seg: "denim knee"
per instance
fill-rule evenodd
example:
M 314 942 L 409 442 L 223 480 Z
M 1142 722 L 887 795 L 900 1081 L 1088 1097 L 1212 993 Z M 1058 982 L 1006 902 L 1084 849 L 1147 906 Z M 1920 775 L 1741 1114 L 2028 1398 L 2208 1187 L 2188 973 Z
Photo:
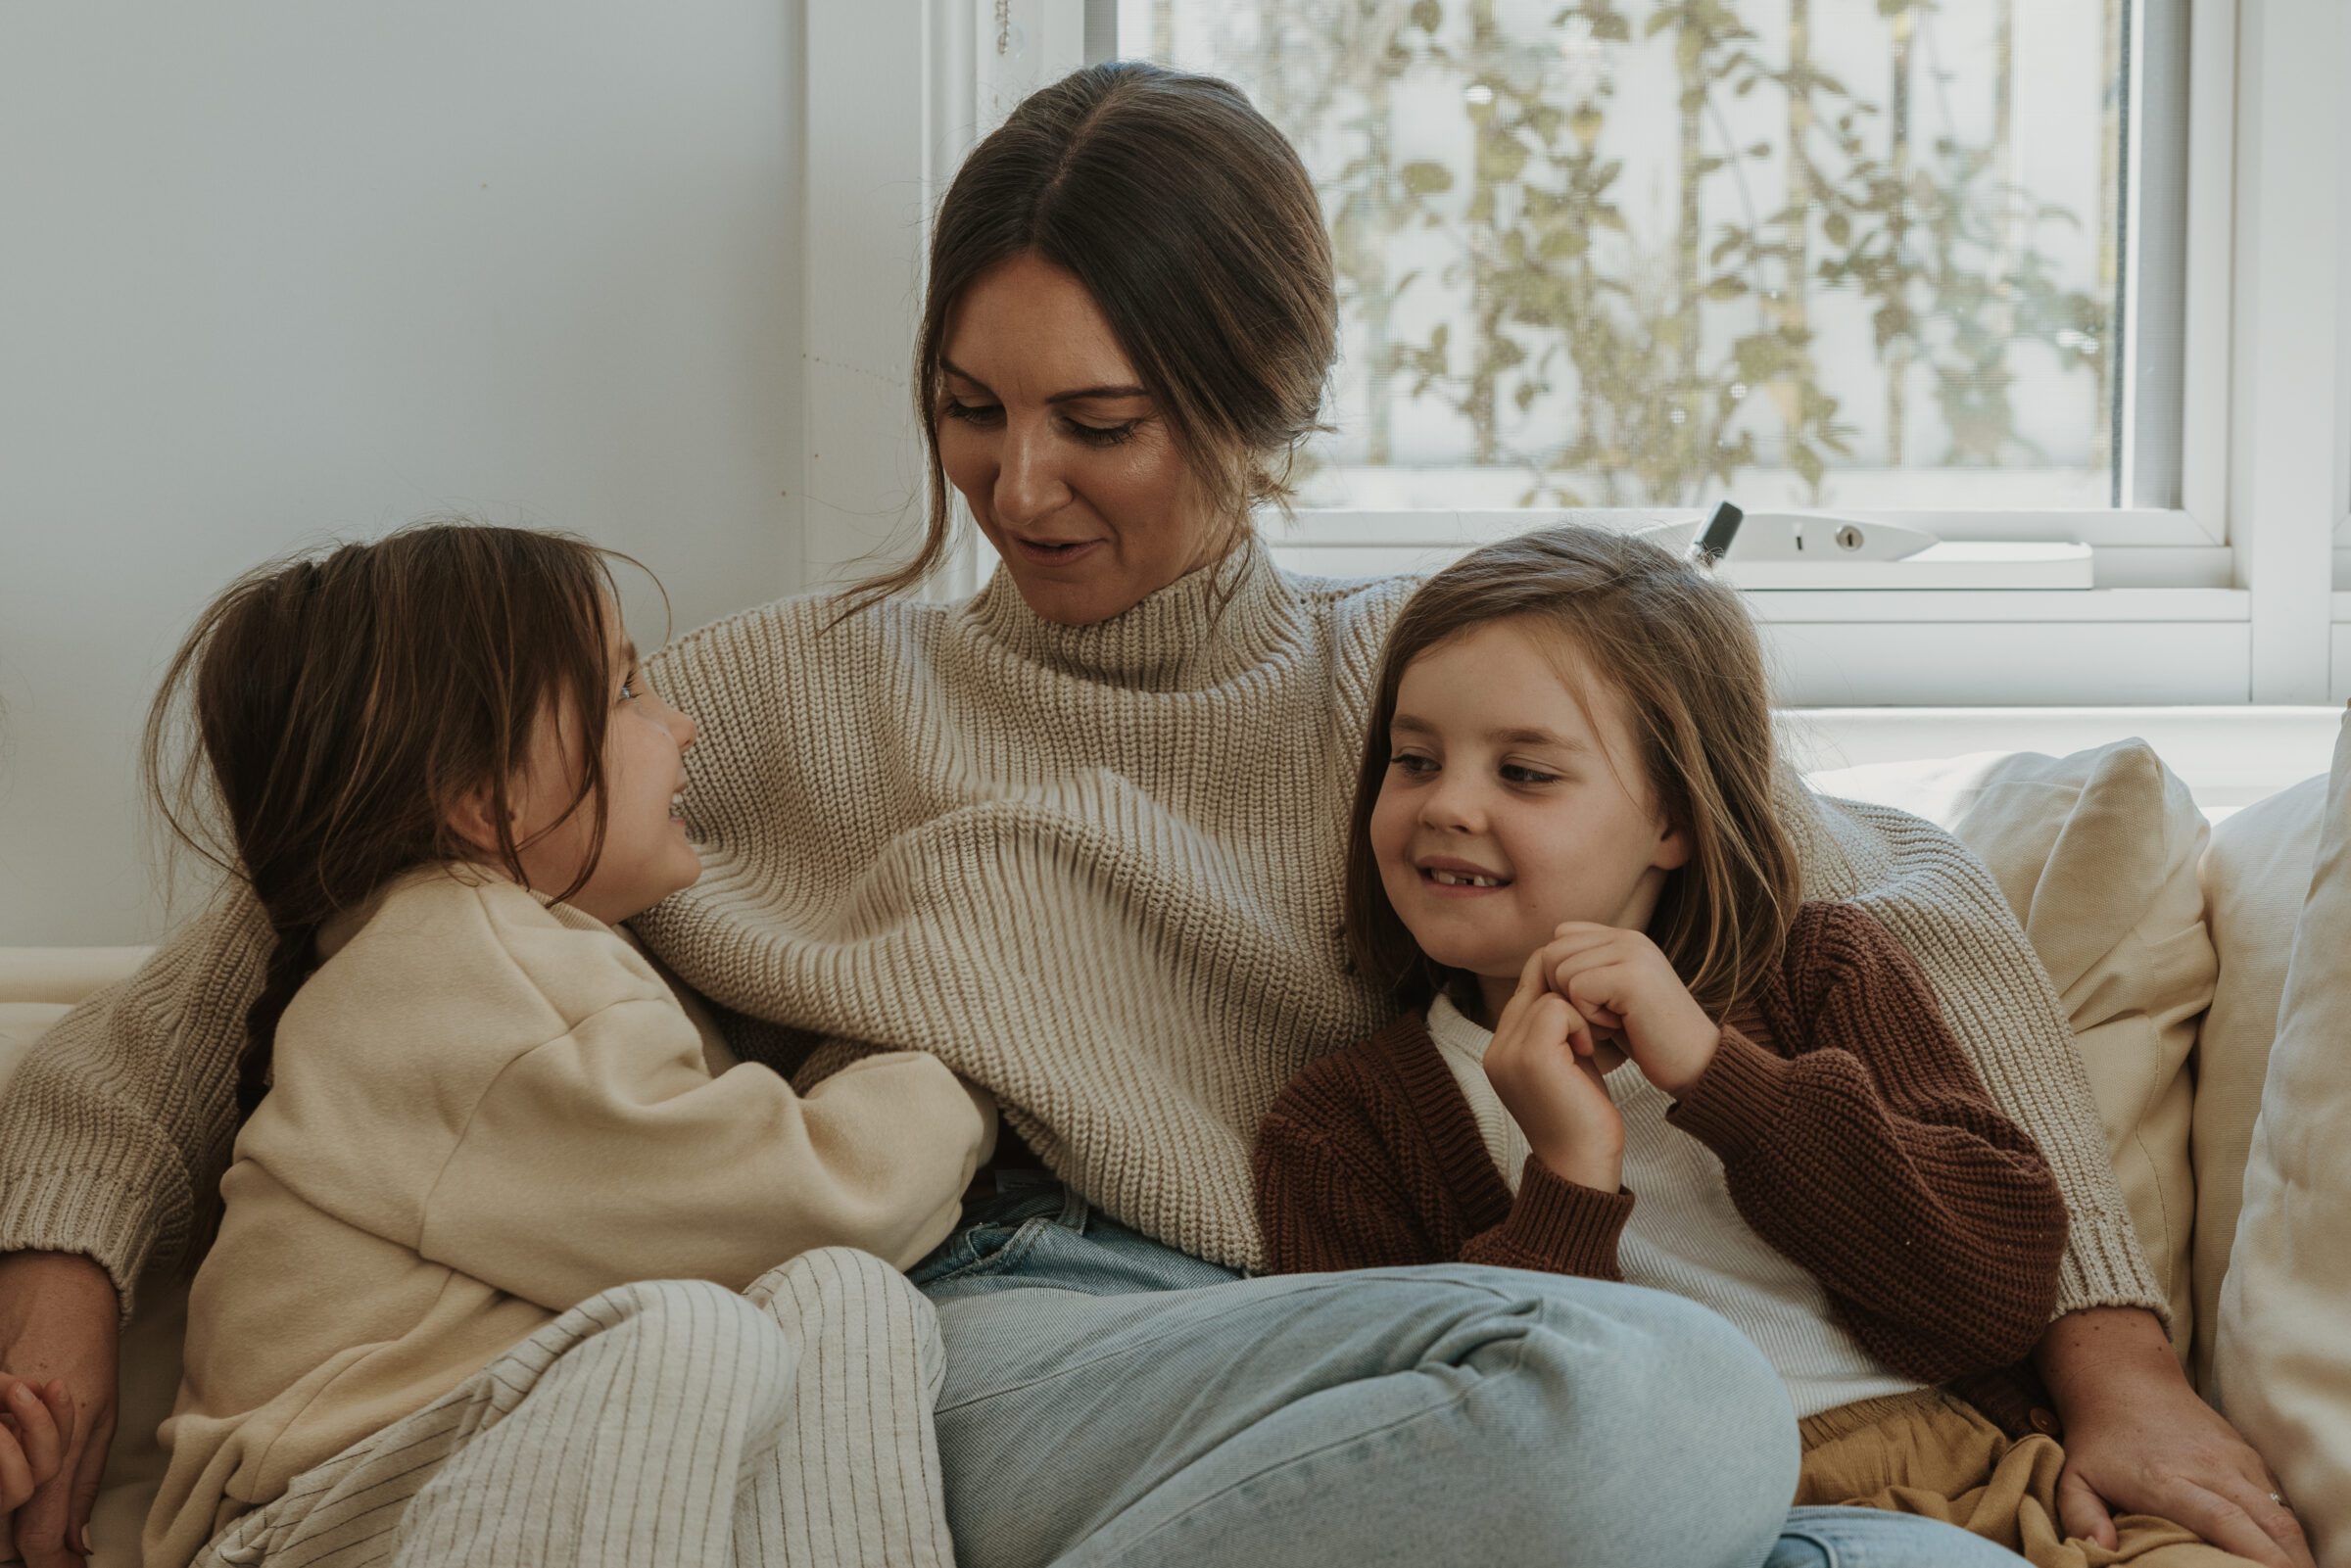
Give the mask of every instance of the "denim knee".
M 1577 1561 L 1669 1562 L 1689 1568 L 1754 1568 L 1777 1536 L 1795 1492 L 1799 1456 L 1792 1406 L 1780 1380 L 1754 1346 L 1719 1315 L 1674 1296 L 1629 1287 L 1505 1273 L 1516 1289 L 1494 1309 L 1524 1321 L 1523 1333 L 1490 1379 L 1505 1409 L 1496 1434 L 1514 1452 L 1469 1465 L 1491 1479 L 1476 1484 L 1490 1507 L 1522 1516 L 1523 1539 L 1577 1547 Z

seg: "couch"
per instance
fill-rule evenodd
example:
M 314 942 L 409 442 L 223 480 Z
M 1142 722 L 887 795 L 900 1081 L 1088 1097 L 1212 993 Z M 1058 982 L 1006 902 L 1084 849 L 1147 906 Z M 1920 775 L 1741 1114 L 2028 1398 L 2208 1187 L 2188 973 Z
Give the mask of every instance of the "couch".
M 2015 910 L 2069 1012 L 2134 1220 L 2171 1303 L 2177 1350 L 2200 1391 L 2238 1422 L 2284 1480 L 2327 1568 L 2351 1568 L 2351 1401 L 2310 1414 L 2307 1395 L 2343 1367 L 2312 1369 L 2309 1315 L 2336 1313 L 2345 1346 L 2351 1349 L 2351 1260 L 2334 1257 L 2298 1263 L 2277 1235 L 2257 1238 L 2269 1269 L 2292 1268 L 2292 1286 L 2230 1275 L 2244 1192 L 2274 1194 L 2246 1225 L 2278 1227 L 2279 1207 L 2324 1202 L 2351 1212 L 2351 1190 L 2306 1193 L 2265 1166 L 2264 1133 L 2284 1134 L 2305 1104 L 2351 1112 L 2351 1052 L 2303 1064 L 2344 1089 L 2262 1103 L 2291 948 L 2327 805 L 2327 778 L 2315 778 L 2212 824 L 2147 744 L 2133 739 L 2063 757 L 2000 752 L 1815 773 L 1823 792 L 1890 802 L 1943 824 L 1984 858 Z M 93 1527 L 98 1568 L 134 1565 L 139 1526 L 163 1466 L 154 1434 L 175 1392 L 185 1285 L 160 1279 L 142 1286 L 140 1315 L 126 1333 L 119 1433 Z M 0 1093 L 24 1049 L 76 1000 L 135 968 L 145 949 L 0 949 Z M 2300 1327 L 2289 1333 L 2265 1320 L 2262 1340 L 2283 1347 L 2274 1358 L 2231 1337 L 2232 1318 L 2255 1318 L 2263 1304 L 2291 1301 Z M 2313 1136 L 2351 1138 L 2351 1124 Z

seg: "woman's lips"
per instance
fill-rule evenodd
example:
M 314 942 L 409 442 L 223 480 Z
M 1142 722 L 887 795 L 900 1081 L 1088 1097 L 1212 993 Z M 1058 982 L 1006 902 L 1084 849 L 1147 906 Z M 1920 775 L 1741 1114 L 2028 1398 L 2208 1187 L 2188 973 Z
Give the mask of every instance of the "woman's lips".
M 1011 536 L 1013 544 L 1026 559 L 1040 565 L 1068 565 L 1090 557 L 1104 544 L 1100 539 L 1058 543 L 1032 541 L 1017 536 Z

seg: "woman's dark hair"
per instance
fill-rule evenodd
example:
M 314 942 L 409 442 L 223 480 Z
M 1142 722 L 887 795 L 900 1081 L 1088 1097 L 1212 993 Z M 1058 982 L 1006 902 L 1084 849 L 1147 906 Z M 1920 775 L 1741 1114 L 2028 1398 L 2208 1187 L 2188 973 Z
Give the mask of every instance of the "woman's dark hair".
M 563 534 L 456 523 L 423 523 L 369 543 L 275 560 L 244 575 L 205 608 L 173 658 L 148 715 L 141 759 L 148 790 L 171 837 L 252 887 L 275 935 L 263 991 L 248 1012 L 237 1092 L 240 1116 L 250 1116 L 267 1087 L 272 1040 L 281 1015 L 314 966 L 318 928 L 405 870 L 436 860 L 478 859 L 481 852 L 453 827 L 449 807 L 486 785 L 504 870 L 527 884 L 512 832 L 510 785 L 526 767 L 540 719 L 577 726 L 583 773 L 562 821 L 587 806 L 594 820 L 588 864 L 559 899 L 576 894 L 600 855 L 605 833 L 602 758 L 612 681 L 605 617 L 617 600 L 610 562 L 640 563 Z
M 1461 977 L 1427 958 L 1387 899 L 1370 840 L 1369 821 L 1390 762 L 1390 729 L 1404 673 L 1416 657 L 1478 627 L 1512 620 L 1542 628 L 1581 654 L 1585 666 L 1619 696 L 1646 780 L 1660 814 L 1689 836 L 1690 859 L 1669 877 L 1648 930 L 1697 1000 L 1719 1018 L 1781 954 L 1801 897 L 1799 861 L 1773 804 L 1776 766 L 1767 680 L 1753 625 L 1734 590 L 1653 543 L 1609 529 L 1571 525 L 1530 533 L 1481 547 L 1426 581 L 1406 603 L 1384 648 L 1350 818 L 1345 891 L 1345 932 L 1351 963 L 1367 977 L 1391 979 L 1400 1006 L 1422 1006 Z
M 853 587 L 845 614 L 928 577 L 948 549 L 952 515 L 936 437 L 946 338 L 957 302 L 985 271 L 1031 254 L 1071 273 L 1087 289 L 1167 422 L 1175 443 L 1237 544 L 1256 503 L 1285 504 L 1296 447 L 1316 429 L 1336 346 L 1337 315 L 1331 250 L 1312 183 L 1294 149 L 1233 85 L 1135 61 L 1088 67 L 1032 95 L 965 159 L 936 216 L 913 379 L 914 400 L 929 457 L 927 538 L 914 560 Z

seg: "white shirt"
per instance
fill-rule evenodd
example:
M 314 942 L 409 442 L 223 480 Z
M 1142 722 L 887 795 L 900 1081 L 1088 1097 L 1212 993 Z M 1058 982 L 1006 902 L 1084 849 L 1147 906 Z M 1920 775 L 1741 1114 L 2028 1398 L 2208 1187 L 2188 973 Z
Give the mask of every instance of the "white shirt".
M 1626 1282 L 1665 1291 L 1706 1306 L 1730 1320 L 1760 1349 L 1786 1383 L 1799 1418 L 1852 1402 L 1925 1387 L 1875 1358 L 1835 1317 L 1827 1293 L 1810 1274 L 1748 1227 L 1731 1200 L 1722 1163 L 1712 1150 L 1664 1118 L 1672 1100 L 1628 1060 L 1606 1075 L 1607 1088 L 1626 1126 L 1623 1184 L 1637 1199 L 1619 1242 L 1619 1266 Z M 1483 1070 L 1483 1056 L 1493 1036 L 1441 996 L 1428 1008 L 1427 1030 L 1466 1099 L 1486 1146 L 1513 1195 L 1531 1148 Z

